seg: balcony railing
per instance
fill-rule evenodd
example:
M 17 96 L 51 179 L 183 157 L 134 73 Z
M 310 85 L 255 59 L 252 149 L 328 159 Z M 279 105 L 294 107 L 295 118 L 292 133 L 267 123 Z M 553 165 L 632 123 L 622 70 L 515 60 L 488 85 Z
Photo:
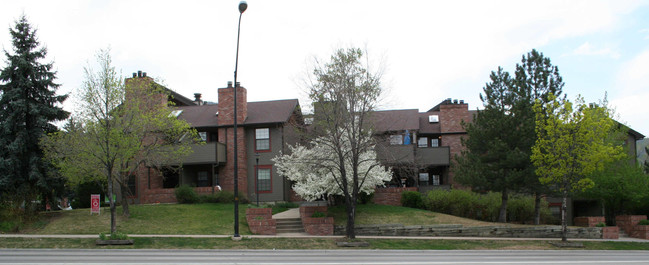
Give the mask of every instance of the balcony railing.
M 392 164 L 401 163 L 414 163 L 414 145 L 397 145 L 381 144 L 377 144 L 375 149 L 379 160 L 384 163 Z
M 183 160 L 183 164 L 224 164 L 226 161 L 226 151 L 225 144 L 218 142 L 212 142 L 199 145 L 191 145 L 193 152 Z
M 448 146 L 442 146 L 439 147 L 416 148 L 415 153 L 416 151 L 415 158 L 415 162 L 420 165 L 450 165 L 450 150 Z

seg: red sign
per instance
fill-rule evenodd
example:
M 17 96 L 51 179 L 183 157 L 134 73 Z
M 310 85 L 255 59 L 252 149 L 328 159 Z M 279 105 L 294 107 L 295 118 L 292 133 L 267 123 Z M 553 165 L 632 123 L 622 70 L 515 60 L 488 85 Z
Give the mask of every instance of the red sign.
M 100 195 L 98 194 L 92 194 L 91 197 L 91 214 L 95 213 L 100 214 Z

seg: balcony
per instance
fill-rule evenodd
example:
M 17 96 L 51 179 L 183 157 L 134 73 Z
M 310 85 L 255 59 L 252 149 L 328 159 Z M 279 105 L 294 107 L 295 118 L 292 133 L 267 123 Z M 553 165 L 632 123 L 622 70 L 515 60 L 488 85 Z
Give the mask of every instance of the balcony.
M 414 163 L 414 145 L 392 145 L 381 143 L 376 145 L 375 151 L 376 151 L 378 159 L 382 162 L 388 164 Z
M 194 164 L 225 164 L 226 160 L 226 148 L 225 144 L 218 142 L 212 142 L 199 145 L 192 145 L 191 148 L 194 151 L 183 160 L 183 164 L 189 165 Z
M 440 147 L 417 148 L 415 156 L 415 162 L 420 165 L 450 165 L 450 150 L 448 146 L 442 146 Z

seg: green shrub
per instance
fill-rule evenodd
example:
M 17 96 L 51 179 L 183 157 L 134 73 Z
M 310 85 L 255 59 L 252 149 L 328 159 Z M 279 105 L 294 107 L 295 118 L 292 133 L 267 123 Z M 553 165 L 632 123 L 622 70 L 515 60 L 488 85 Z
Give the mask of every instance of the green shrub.
M 596 224 L 595 227 L 606 227 L 606 224 L 604 222 L 600 222 Z
M 211 194 L 207 195 L 199 195 L 199 202 L 202 203 L 217 203 L 218 201 L 218 196 L 215 194 Z
M 316 218 L 326 217 L 326 214 L 321 212 L 315 211 L 311 216 L 311 217 Z
M 228 191 L 221 191 L 217 193 L 216 194 L 217 202 L 222 203 L 230 203 L 234 202 L 234 195 L 232 192 Z M 240 201 L 240 203 L 244 203 L 242 202 Z M 240 198 L 241 200 L 241 195 Z
M 415 191 L 403 191 L 401 195 L 401 200 L 402 206 L 406 207 L 422 209 L 424 208 L 422 197 L 420 193 Z
M 425 209 L 437 212 L 468 218 L 486 221 L 494 222 L 498 220 L 501 203 L 501 193 L 495 192 L 490 192 L 485 194 L 481 194 L 465 190 L 453 189 L 455 190 L 433 190 L 427 193 L 423 198 L 423 202 Z M 534 217 L 534 196 L 512 195 L 508 201 L 508 221 L 525 223 L 533 221 Z M 552 215 L 545 200 L 543 200 L 541 206 L 541 220 L 545 223 L 551 223 L 556 220 Z
M 198 195 L 195 190 L 191 187 L 187 185 L 182 185 L 177 188 L 176 188 L 174 193 L 175 193 L 176 198 L 179 203 L 191 204 L 199 202 L 200 199 Z
M 649 225 L 649 220 L 645 220 L 647 219 L 643 220 L 640 220 L 638 224 L 639 225 Z
M 374 195 L 374 193 L 372 193 L 368 194 L 364 192 L 360 192 L 358 195 L 358 202 L 361 204 L 367 204 L 371 202 Z
M 515 222 L 522 223 L 534 220 L 534 197 L 532 196 L 511 195 L 508 201 L 507 210 L 507 216 L 509 222 Z

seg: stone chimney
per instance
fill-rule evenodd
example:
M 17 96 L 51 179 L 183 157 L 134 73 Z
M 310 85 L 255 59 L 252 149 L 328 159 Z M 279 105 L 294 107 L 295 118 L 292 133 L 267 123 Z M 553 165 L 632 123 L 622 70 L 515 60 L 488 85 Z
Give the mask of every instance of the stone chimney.
M 219 115 L 218 120 L 219 125 L 232 125 L 234 122 L 233 116 L 234 112 L 234 87 L 232 86 L 232 82 L 228 82 L 228 86 L 224 88 L 218 88 L 218 111 Z M 238 124 L 243 124 L 247 116 L 247 90 L 239 84 L 237 84 L 237 120 Z

